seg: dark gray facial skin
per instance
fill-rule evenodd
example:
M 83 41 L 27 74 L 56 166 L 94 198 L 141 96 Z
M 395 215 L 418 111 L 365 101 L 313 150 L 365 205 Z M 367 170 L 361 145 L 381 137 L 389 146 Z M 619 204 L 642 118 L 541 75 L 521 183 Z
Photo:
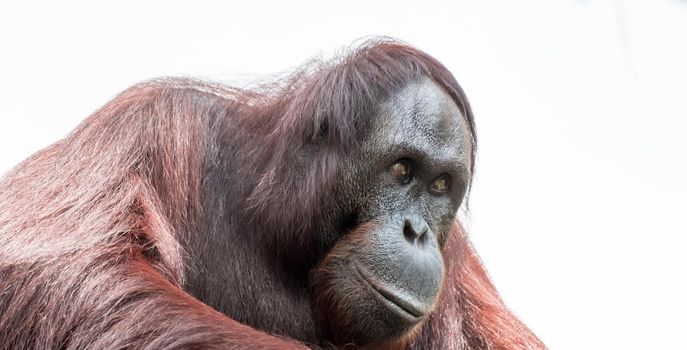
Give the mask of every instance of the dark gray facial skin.
M 368 132 L 351 158 L 359 162 L 366 161 L 364 165 L 355 167 L 359 170 L 369 170 L 369 174 L 358 174 L 374 187 L 367 190 L 370 196 L 367 208 L 362 213 L 369 214 L 370 218 L 392 212 L 396 213 L 407 210 L 422 214 L 433 229 L 441 222 L 450 225 L 465 193 L 470 176 L 470 135 L 467 123 L 450 96 L 439 86 L 428 78 L 422 81 L 409 85 L 381 105 L 378 116 L 373 118 Z M 395 161 L 406 158 L 410 160 L 413 166 L 413 177 L 411 182 L 406 185 L 399 185 L 390 174 L 389 169 Z M 433 179 L 445 173 L 449 175 L 451 180 L 451 188 L 447 196 L 437 196 L 430 194 L 429 187 Z M 360 217 L 362 222 L 369 218 Z
M 357 329 L 350 338 L 374 342 L 401 337 L 412 331 L 431 311 L 441 289 L 444 271 L 441 251 L 469 183 L 471 145 L 468 125 L 455 103 L 441 87 L 428 78 L 407 86 L 379 106 L 377 115 L 371 120 L 366 133 L 350 158 L 350 165 L 343 168 L 353 170 L 342 175 L 341 186 L 337 191 L 347 210 L 352 210 L 356 228 L 342 237 L 335 249 L 345 250 L 350 253 L 331 263 L 336 265 L 334 283 L 343 291 L 356 297 L 341 296 L 344 305 L 349 300 L 346 317 Z M 411 175 L 407 181 L 400 181 L 392 166 L 399 160 L 411 166 Z M 439 177 L 449 178 L 450 186 L 444 194 L 432 190 L 432 183 Z

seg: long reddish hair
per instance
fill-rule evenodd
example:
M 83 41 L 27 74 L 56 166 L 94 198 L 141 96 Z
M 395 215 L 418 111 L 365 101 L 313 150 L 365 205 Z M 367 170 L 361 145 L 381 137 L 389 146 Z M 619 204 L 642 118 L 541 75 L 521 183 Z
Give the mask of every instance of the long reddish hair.
M 393 40 L 379 39 L 368 41 L 340 60 L 310 63 L 283 80 L 251 89 L 239 89 L 191 79 L 159 79 L 132 86 L 93 114 L 66 138 L 31 156 L 0 180 L 0 346 L 51 348 L 150 347 L 242 347 L 303 348 L 293 341 L 277 338 L 233 321 L 183 291 L 192 256 L 184 248 L 187 241 L 212 239 L 196 233 L 201 221 L 226 209 L 230 205 L 217 198 L 217 207 L 203 206 L 202 189 L 208 169 L 220 167 L 233 177 L 226 180 L 241 196 L 233 200 L 242 206 L 240 218 L 269 249 L 303 252 L 313 240 L 315 223 L 333 200 L 324 189 L 330 188 L 348 151 L 355 143 L 378 102 L 415 79 L 428 77 L 447 90 L 468 122 L 476 151 L 473 115 L 463 91 L 447 69 L 428 54 Z M 507 309 L 499 297 L 460 225 L 456 223 L 444 250 L 446 272 L 445 285 L 435 312 L 407 347 L 413 349 L 541 349 L 545 346 Z M 302 169 L 290 166 L 298 149 L 314 140 L 323 146 Z M 311 324 L 300 315 L 293 314 L 294 323 Z M 232 164 L 223 163 L 229 153 L 235 158 Z M 278 242 L 293 242 L 291 246 L 274 244 Z

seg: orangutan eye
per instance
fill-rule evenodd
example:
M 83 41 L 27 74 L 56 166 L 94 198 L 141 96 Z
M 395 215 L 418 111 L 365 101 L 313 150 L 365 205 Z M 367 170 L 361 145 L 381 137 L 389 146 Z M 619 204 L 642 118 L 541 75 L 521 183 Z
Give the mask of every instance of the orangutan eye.
M 391 171 L 393 175 L 400 183 L 405 184 L 409 183 L 412 178 L 412 169 L 411 164 L 408 160 L 404 159 L 400 159 L 395 162 L 391 167 Z
M 432 182 L 431 187 L 431 192 L 438 195 L 446 193 L 449 190 L 450 186 L 450 178 L 448 175 L 444 174 L 438 177 Z

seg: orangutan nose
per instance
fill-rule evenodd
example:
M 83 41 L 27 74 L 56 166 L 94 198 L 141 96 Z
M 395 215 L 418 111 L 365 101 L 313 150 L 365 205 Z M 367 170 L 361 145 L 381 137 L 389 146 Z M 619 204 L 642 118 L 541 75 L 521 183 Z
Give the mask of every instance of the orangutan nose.
M 409 215 L 404 218 L 403 233 L 405 240 L 414 245 L 423 246 L 427 243 L 428 238 L 431 234 L 429 227 L 425 220 L 416 215 Z

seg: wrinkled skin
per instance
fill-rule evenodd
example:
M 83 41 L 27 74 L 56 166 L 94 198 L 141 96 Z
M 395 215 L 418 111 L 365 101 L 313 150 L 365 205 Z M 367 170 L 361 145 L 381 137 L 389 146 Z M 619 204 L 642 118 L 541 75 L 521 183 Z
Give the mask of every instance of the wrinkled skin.
M 325 332 L 337 343 L 380 344 L 408 340 L 431 312 L 442 287 L 444 271 L 442 248 L 468 186 L 470 178 L 470 134 L 467 123 L 449 95 L 433 81 L 425 79 L 409 85 L 382 103 L 344 169 L 351 170 L 342 175 L 336 198 L 340 199 L 338 216 L 343 218 L 334 234 L 324 235 L 323 246 L 334 246 L 315 273 L 315 296 L 320 315 L 337 315 L 319 321 L 325 325 Z M 445 194 L 433 190 L 432 184 L 439 178 L 449 179 L 450 185 Z M 411 176 L 399 178 L 395 166 L 400 161 L 411 169 Z

